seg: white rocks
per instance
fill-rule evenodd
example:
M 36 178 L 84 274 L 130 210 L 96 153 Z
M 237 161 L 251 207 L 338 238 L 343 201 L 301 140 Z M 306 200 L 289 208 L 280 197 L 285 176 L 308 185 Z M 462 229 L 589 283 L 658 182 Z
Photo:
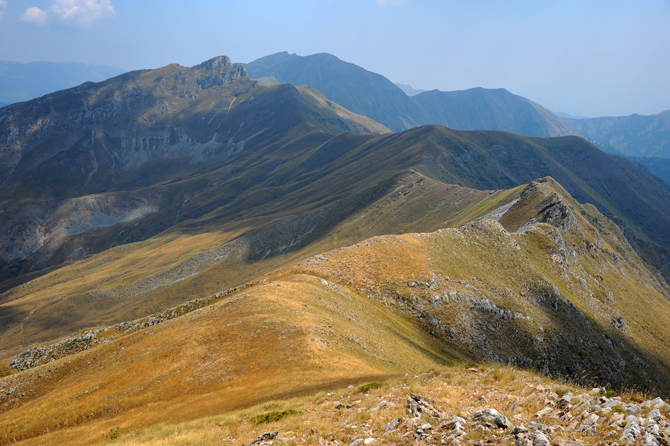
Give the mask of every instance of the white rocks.
M 451 429 L 453 437 L 460 437 L 466 434 L 465 430 L 466 420 L 460 417 L 455 417 L 447 422 L 444 427 L 448 429 Z
M 502 414 L 497 416 L 494 419 L 494 424 L 500 428 L 505 430 L 510 428 L 512 425 L 510 421 Z
M 432 425 L 428 423 L 424 423 L 417 428 L 415 434 L 416 438 L 423 440 L 429 437 L 430 435 L 429 431 L 433 430 L 432 429 Z
M 279 432 L 266 432 L 261 435 L 255 440 L 251 443 L 251 446 L 259 445 L 268 441 L 273 440 L 277 437 L 278 433 Z
M 624 415 L 620 413 L 617 413 L 610 418 L 609 426 L 617 425 L 621 425 L 620 421 L 623 421 L 624 419 Z
M 373 412 L 377 411 L 385 407 L 387 407 L 391 408 L 396 407 L 395 403 L 386 401 L 387 400 L 383 400 L 378 403 L 378 404 L 374 406 L 371 410 Z
M 640 407 L 634 404 L 630 403 L 629 404 L 625 404 L 623 407 L 628 415 L 634 415 L 640 412 Z
M 642 432 L 640 426 L 638 418 L 630 414 L 625 420 L 627 424 L 625 425 L 622 437 L 620 439 L 621 442 L 624 442 L 629 444 L 634 442 L 638 438 L 640 437 Z
M 549 407 L 547 407 L 537 412 L 534 416 L 535 418 L 540 419 L 550 414 L 553 410 L 553 408 Z
M 658 397 L 653 400 L 651 400 L 652 406 L 652 407 L 657 408 L 659 408 L 665 405 L 665 403 L 663 399 L 659 397 Z
M 544 434 L 540 432 L 533 432 L 528 434 L 520 434 L 517 439 L 515 446 L 551 446 L 551 443 L 548 437 Z
M 578 431 L 583 433 L 587 435 L 594 435 L 597 433 L 597 429 L 596 425 L 600 418 L 597 414 L 592 414 L 584 420 L 578 429 Z
M 435 402 L 434 400 L 421 396 L 422 395 L 411 394 L 406 403 L 407 407 L 407 413 L 413 417 L 417 417 L 423 415 L 430 416 L 436 418 L 442 418 L 446 415 L 435 408 L 430 404 Z
M 460 417 L 453 417 L 453 418 L 443 424 L 442 425 L 441 427 L 446 429 L 453 430 L 458 428 L 462 428 L 466 425 L 466 420 Z
M 398 425 L 400 420 L 399 418 L 395 418 L 385 425 L 385 431 L 389 431 L 395 429 Z
M 657 423 L 662 419 L 662 416 L 658 408 L 656 408 L 649 412 L 647 416 L 648 420 L 651 420 Z
M 498 411 L 494 409 L 489 408 L 474 413 L 472 418 L 476 418 L 482 416 L 490 416 L 495 417 L 501 415 Z
M 644 437 L 644 446 L 660 446 L 660 442 L 658 441 L 654 435 L 647 433 Z
M 571 405 L 571 401 L 573 397 L 572 393 L 569 392 L 555 402 L 554 407 L 563 411 L 568 410 L 572 407 Z

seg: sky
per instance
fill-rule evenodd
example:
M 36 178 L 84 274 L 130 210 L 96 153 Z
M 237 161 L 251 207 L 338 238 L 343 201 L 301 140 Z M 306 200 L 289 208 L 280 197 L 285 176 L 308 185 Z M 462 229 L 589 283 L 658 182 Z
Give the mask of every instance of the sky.
M 235 62 L 248 62 L 283 50 L 305 56 L 323 51 L 387 77 L 393 82 L 409 84 L 418 89 L 451 91 L 476 87 L 505 88 L 555 111 L 590 117 L 658 113 L 670 108 L 670 0 L 271 0 L 190 0 L 0 0 L 0 60 L 23 62 L 38 61 L 75 62 L 109 65 L 129 70 L 158 67 L 171 63 L 191 66 L 218 55 L 227 55 Z

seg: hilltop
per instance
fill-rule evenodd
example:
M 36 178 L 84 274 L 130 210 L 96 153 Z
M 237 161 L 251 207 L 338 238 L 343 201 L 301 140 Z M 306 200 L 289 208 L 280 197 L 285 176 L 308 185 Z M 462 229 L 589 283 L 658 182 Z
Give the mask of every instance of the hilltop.
M 27 283 L 0 294 L 0 311 L 6 323 L 0 335 L 7 351 L 102 323 L 114 323 L 186 301 L 186 296 L 205 297 L 219 286 L 233 287 L 260 274 L 315 253 L 359 242 L 374 235 L 426 232 L 462 224 L 508 202 L 511 195 L 504 191 L 545 175 L 553 175 L 580 203 L 592 202 L 627 224 L 625 235 L 649 264 L 668 274 L 664 247 L 668 240 L 667 227 L 669 194 L 667 185 L 633 163 L 604 154 L 580 138 L 531 139 L 500 132 L 458 132 L 434 125 L 391 135 L 340 134 L 335 136 L 317 132 L 318 140 L 288 139 L 279 144 L 241 152 L 234 159 L 183 179 L 136 190 L 133 194 L 153 197 L 159 205 L 142 215 L 147 206 L 139 200 L 121 210 L 136 219 L 103 227 L 84 227 L 80 233 L 61 238 L 60 252 L 76 260 L 77 249 L 89 254 L 106 250 L 104 243 L 121 245 L 100 256 L 51 272 L 43 278 L 28 271 L 18 278 Z M 66 226 L 79 217 L 105 219 L 108 198 L 110 208 L 117 193 L 70 200 L 49 218 Z M 20 260 L 38 262 L 42 255 L 56 262 L 56 256 L 40 249 Z M 371 224 L 361 225 L 362 215 L 370 215 Z M 383 209 L 390 218 L 373 217 Z

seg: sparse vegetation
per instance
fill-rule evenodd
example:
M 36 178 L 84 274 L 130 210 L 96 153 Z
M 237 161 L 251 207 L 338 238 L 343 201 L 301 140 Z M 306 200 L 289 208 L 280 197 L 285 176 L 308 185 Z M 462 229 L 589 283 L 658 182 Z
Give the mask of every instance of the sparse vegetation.
M 380 382 L 375 381 L 361 386 L 357 388 L 357 393 L 366 393 L 371 390 L 380 388 L 384 386 L 384 384 Z
M 255 417 L 250 418 L 250 422 L 255 425 L 257 425 L 279 421 L 289 416 L 297 415 L 302 414 L 302 412 L 291 409 L 280 411 L 274 411 L 254 416 Z

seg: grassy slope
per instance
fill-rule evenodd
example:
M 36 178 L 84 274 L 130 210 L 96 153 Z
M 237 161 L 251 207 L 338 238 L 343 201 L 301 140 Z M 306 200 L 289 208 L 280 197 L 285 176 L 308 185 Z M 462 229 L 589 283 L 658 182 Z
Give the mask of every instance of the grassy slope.
M 124 425 L 120 426 L 120 436 L 112 444 L 123 446 L 150 445 L 170 446 L 174 445 L 249 444 L 264 432 L 279 432 L 274 444 L 280 445 L 311 444 L 350 444 L 356 439 L 374 438 L 383 444 L 411 445 L 417 442 L 412 432 L 417 427 L 407 422 L 406 401 L 411 392 L 435 400 L 434 406 L 445 413 L 446 420 L 459 416 L 466 418 L 480 410 L 494 408 L 508 417 L 513 425 L 526 424 L 531 421 L 566 427 L 570 423 L 549 417 L 535 418 L 534 414 L 546 407 L 547 396 L 555 392 L 561 396 L 570 391 L 575 396 L 591 396 L 589 388 L 554 380 L 514 368 L 480 363 L 478 367 L 438 367 L 420 374 L 384 379 L 382 387 L 360 394 L 355 387 L 335 386 L 303 396 L 272 400 L 246 408 L 178 424 L 166 423 L 139 429 Z M 617 440 L 623 431 L 620 426 L 606 427 L 616 413 L 605 414 L 596 435 L 587 435 L 575 432 L 558 431 L 550 437 L 554 440 L 578 441 L 589 446 L 613 440 L 606 435 L 614 429 Z M 469 421 L 463 442 L 487 441 L 493 444 L 514 444 L 514 439 L 509 430 L 488 432 L 476 431 L 477 424 Z M 428 423 L 432 425 L 433 442 L 451 435 L 451 430 L 439 428 L 444 421 L 423 415 L 417 424 Z M 251 421 L 255 416 L 294 409 L 300 413 L 273 422 L 257 425 Z M 620 395 L 622 405 L 629 403 L 638 404 L 648 397 L 631 391 Z M 385 425 L 396 418 L 400 421 L 398 429 L 386 429 Z M 337 404 L 353 404 L 352 409 L 337 409 Z M 664 417 L 670 416 L 669 405 L 660 410 Z M 382 408 L 374 410 L 381 403 Z
M 355 292 L 307 275 L 291 275 L 246 290 L 225 301 L 153 327 L 127 335 L 82 353 L 3 379 L 1 386 L 14 388 L 17 395 L 26 392 L 25 397 L 3 399 L 0 417 L 0 441 L 32 437 L 48 430 L 52 432 L 26 444 L 83 443 L 95 442 L 112 427 L 119 425 L 138 427 L 164 422 L 176 422 L 215 414 L 256 404 L 265 400 L 308 392 L 344 383 L 354 383 L 408 371 L 417 371 L 463 358 L 462 354 L 430 337 L 408 318 L 377 303 L 360 298 Z
M 0 433 L 3 439 L 27 438 L 26 444 L 94 443 L 117 425 L 125 432 L 149 432 L 150 437 L 163 430 L 151 427 L 224 414 L 227 420 L 258 411 L 261 405 L 319 392 L 352 383 L 387 379 L 390 375 L 425 370 L 475 357 L 504 362 L 510 359 L 518 365 L 542 370 L 543 366 L 562 377 L 571 366 L 577 374 L 570 377 L 590 383 L 655 386 L 667 397 L 667 358 L 670 305 L 663 295 L 662 288 L 626 243 L 618 228 L 590 206 L 581 207 L 551 180 L 535 183 L 537 191 L 513 207 L 506 223 L 512 228 L 533 213 L 542 218 L 538 205 L 557 195 L 574 209 L 578 227 L 564 231 L 542 222 L 523 234 L 509 234 L 496 222 L 474 222 L 457 229 L 445 229 L 432 233 L 376 237 L 350 247 L 333 250 L 281 269 L 267 276 L 265 282 L 237 292 L 217 303 L 169 321 L 127 334 L 92 349 L 1 379 L 0 394 L 12 393 L 1 400 Z M 533 319 L 497 317 L 493 311 L 477 307 L 484 298 L 499 307 Z M 621 334 L 611 327 L 612 318 L 621 316 L 627 329 Z M 551 283 L 574 305 L 568 304 L 552 294 Z M 611 375 L 622 359 L 628 367 Z M 582 367 L 597 376 L 581 376 Z M 371 219 L 369 211 L 360 218 Z M 249 433 L 243 423 L 238 429 Z
M 579 138 L 531 139 L 498 132 L 459 132 L 433 126 L 391 135 L 374 136 L 345 133 L 324 141 L 321 133 L 305 133 L 299 129 L 279 141 L 239 155 L 228 164 L 196 176 L 160 186 L 164 190 L 174 187 L 172 203 L 128 229 L 124 241 L 141 240 L 143 232 L 161 228 L 178 214 L 185 220 L 156 239 L 113 250 L 129 260 L 109 263 L 94 271 L 104 271 L 104 280 L 91 280 L 97 275 L 72 266 L 1 295 L 0 314 L 6 322 L 2 341 L 11 349 L 71 333 L 88 326 L 110 323 L 146 314 L 217 290 L 217 286 L 229 287 L 309 254 L 356 242 L 374 235 L 412 231 L 431 231 L 447 225 L 460 225 L 469 219 L 458 213 L 467 207 L 475 210 L 474 201 L 462 201 L 462 207 L 443 204 L 460 202 L 461 189 L 443 184 L 454 183 L 477 189 L 511 188 L 535 179 L 537 174 L 555 176 L 580 202 L 591 201 L 621 217 L 626 217 L 660 242 L 667 239 L 665 220 L 669 220 L 670 196 L 667 185 L 657 187 L 645 174 L 598 151 Z M 398 206 L 397 219 L 376 218 L 369 229 L 360 229 L 350 218 L 366 207 L 372 212 L 377 201 L 399 187 L 397 177 L 410 168 L 438 181 L 431 195 L 413 197 L 413 206 Z M 485 199 L 486 192 L 470 192 L 464 194 L 488 207 L 495 204 Z M 212 281 L 207 269 L 221 272 L 219 279 Z M 84 266 L 106 257 L 84 260 Z M 345 225 L 344 237 L 334 228 Z M 317 242 L 314 249 L 304 249 Z
M 558 235 L 555 227 L 543 223 L 523 234 L 509 235 L 498 225 L 476 224 L 434 233 L 375 238 L 353 247 L 332 251 L 321 261 L 310 259 L 299 264 L 297 268 L 355 288 L 363 287 L 369 296 L 418 314 L 430 322 L 429 327 L 447 338 L 464 344 L 483 358 L 549 370 L 560 375 L 575 375 L 584 370 L 598 370 L 595 382 L 622 385 L 626 382 L 655 386 L 668 392 L 666 377 L 670 369 L 665 353 L 670 346 L 670 304 L 667 298 L 667 285 L 659 282 L 629 246 L 618 228 L 590 206 L 583 207 L 570 199 L 571 206 L 578 210 L 576 217 L 579 227 Z M 533 322 L 518 317 L 507 325 L 494 315 L 473 311 L 479 299 L 486 299 L 503 309 L 529 316 Z M 646 370 L 634 367 L 635 355 L 646 358 L 649 365 Z M 620 317 L 626 322 L 626 332 L 615 330 L 613 322 Z M 547 194 L 565 193 L 557 184 Z M 628 365 L 624 368 L 616 363 L 620 359 Z M 589 339 L 588 348 L 583 343 L 583 339 Z M 566 304 L 561 295 L 575 306 Z M 456 302 L 450 292 L 456 292 Z M 472 286 L 463 286 L 463 280 Z
M 270 227 L 256 237 L 239 238 L 248 227 L 261 226 L 260 220 L 269 218 L 262 215 L 245 221 L 234 221 L 223 227 L 218 223 L 185 232 L 174 230 L 144 242 L 121 246 L 55 271 L 3 294 L 0 310 L 8 322 L 1 336 L 5 358 L 33 342 L 42 342 L 69 334 L 85 328 L 106 325 L 143 316 L 193 298 L 205 296 L 252 279 L 260 274 L 317 253 L 358 242 L 374 235 L 415 231 L 431 231 L 443 227 L 460 225 L 509 201 L 520 190 L 505 192 L 480 191 L 439 183 L 412 172 L 397 176 L 394 181 L 343 202 L 323 216 L 299 218 Z M 308 238 L 292 251 L 281 250 L 304 231 L 311 231 Z M 273 246 L 277 252 L 265 259 L 260 258 Z M 280 214 L 273 216 L 275 220 L 289 216 Z

